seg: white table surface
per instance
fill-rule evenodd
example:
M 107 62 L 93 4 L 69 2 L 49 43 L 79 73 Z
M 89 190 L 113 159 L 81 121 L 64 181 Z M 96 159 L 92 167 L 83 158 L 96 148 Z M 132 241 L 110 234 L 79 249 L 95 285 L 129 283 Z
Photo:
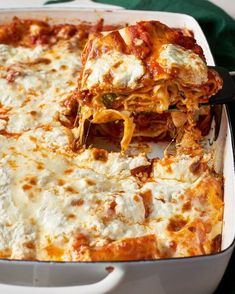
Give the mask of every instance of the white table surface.
M 0 0 L 0 8 L 6 8 L 27 7 L 41 7 L 46 0 Z M 86 8 L 116 8 L 116 6 L 105 5 L 101 5 L 97 3 L 92 2 L 89 0 L 76 0 L 76 1 L 53 5 L 54 6 L 62 7 L 60 6 L 74 7 L 74 6 Z M 209 1 L 217 5 L 227 12 L 229 15 L 235 19 L 235 0 L 211 0 Z M 5 287 L 0 285 L 0 294 L 24 294 L 24 288 L 18 287 L 17 286 L 14 292 L 8 290 L 7 291 Z M 43 289 L 41 289 L 41 294 L 43 294 Z M 34 294 L 33 292 L 32 290 L 32 294 Z M 66 294 L 66 290 L 65 293 Z
M 235 19 L 235 0 L 211 0 L 209 1 L 215 4 L 220 7 L 229 14 L 229 15 Z

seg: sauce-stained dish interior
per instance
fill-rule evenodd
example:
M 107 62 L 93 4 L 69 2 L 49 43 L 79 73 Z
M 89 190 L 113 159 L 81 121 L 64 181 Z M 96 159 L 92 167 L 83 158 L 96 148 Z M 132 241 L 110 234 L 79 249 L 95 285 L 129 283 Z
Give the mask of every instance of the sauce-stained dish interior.
M 214 253 L 220 250 L 223 213 L 223 177 L 213 171 L 213 155 L 201 147 L 200 142 L 204 130 L 210 127 L 211 116 L 209 108 L 201 109 L 196 113 L 190 114 L 193 121 L 197 117 L 195 124 L 180 129 L 180 138 L 174 155 L 165 155 L 163 159 L 155 158 L 150 160 L 144 152 L 134 156 L 119 152 L 109 152 L 103 149 L 91 147 L 78 149 L 76 145 L 78 132 L 77 117 L 80 106 L 77 96 L 77 82 L 82 66 L 81 53 L 90 34 L 96 35 L 100 32 L 113 30 L 118 27 L 103 25 L 102 21 L 95 24 L 81 23 L 77 25 L 62 24 L 53 26 L 46 22 L 30 20 L 22 20 L 15 18 L 10 24 L 0 25 L 0 258 L 31 260 L 67 261 L 133 260 L 191 256 Z M 155 112 L 148 115 L 148 121 L 143 113 L 132 113 L 132 119 L 142 131 L 154 132 L 154 121 L 157 129 L 161 123 L 169 132 L 171 123 L 177 120 L 177 114 Z M 128 55 L 124 57 L 128 64 L 116 68 L 117 78 L 114 83 L 124 81 L 128 87 L 144 74 L 144 66 L 135 55 Z M 184 49 L 173 45 L 164 45 L 161 52 L 162 66 L 168 67 L 170 63 L 188 61 L 184 51 L 180 61 L 174 53 Z M 101 58 L 88 60 L 91 67 L 96 63 L 95 70 L 108 70 L 103 65 L 118 62 L 120 53 L 112 55 L 107 50 Z M 91 88 L 100 78 L 101 72 L 93 72 L 86 79 L 86 85 Z M 204 61 L 195 56 L 195 66 L 204 72 Z M 203 83 L 207 75 L 196 75 L 196 83 Z M 185 114 L 179 114 L 181 121 L 189 117 Z M 107 128 L 103 125 L 103 133 L 107 136 Z M 184 79 L 183 74 L 179 73 L 179 79 Z M 188 82 L 195 78 L 190 74 Z M 114 121 L 119 119 L 118 113 Z M 136 46 L 140 46 L 141 39 Z

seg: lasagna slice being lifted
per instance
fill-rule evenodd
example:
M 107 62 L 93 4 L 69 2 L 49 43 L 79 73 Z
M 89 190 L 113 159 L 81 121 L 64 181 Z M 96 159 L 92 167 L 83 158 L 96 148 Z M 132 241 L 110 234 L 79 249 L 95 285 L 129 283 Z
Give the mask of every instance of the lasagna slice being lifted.
M 93 124 L 104 124 L 124 120 L 124 126 L 121 143 L 122 150 L 126 150 L 133 136 L 160 137 L 167 127 L 168 110 L 172 106 L 177 107 L 182 111 L 182 115 L 175 115 L 172 119 L 176 126 L 180 125 L 179 120 L 188 120 L 186 114 L 199 109 L 199 103 L 205 102 L 221 88 L 222 81 L 217 72 L 207 68 L 202 50 L 193 37 L 185 35 L 177 29 L 172 29 L 157 21 L 143 21 L 115 31 L 92 34 L 82 53 L 82 61 L 83 65 L 78 86 L 73 98 L 79 101 L 79 123 L 78 132 L 79 144 L 83 145 L 84 123 L 88 118 Z M 148 128 L 144 130 L 143 126 L 147 119 Z M 153 121 L 152 126 L 149 120 Z

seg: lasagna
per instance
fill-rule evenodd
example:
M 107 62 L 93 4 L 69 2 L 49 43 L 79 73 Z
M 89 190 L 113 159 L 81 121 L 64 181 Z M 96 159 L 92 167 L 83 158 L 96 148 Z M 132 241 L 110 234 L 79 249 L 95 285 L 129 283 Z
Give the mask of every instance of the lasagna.
M 77 151 L 74 147 L 77 133 L 76 122 L 78 108 L 88 107 L 73 97 L 77 89 L 77 78 L 83 70 L 84 54 L 88 49 L 89 40 L 84 50 L 89 35 L 116 29 L 116 27 L 103 25 L 102 21 L 95 24 L 88 23 L 51 25 L 47 22 L 32 20 L 22 20 L 15 18 L 11 23 L 0 26 L 0 202 L 0 258 L 24 260 L 63 261 L 107 261 L 140 260 L 194 256 L 214 253 L 220 251 L 223 210 L 223 176 L 214 172 L 212 155 L 201 147 L 200 140 L 201 136 L 200 131 L 185 131 L 174 155 L 167 154 L 162 158 L 149 159 L 146 153 L 142 152 L 132 156 L 119 152 L 109 152 L 104 149 L 91 147 Z M 140 77 L 143 67 L 142 62 L 133 55 L 124 57 L 131 62 L 135 77 Z M 110 108 L 112 119 L 115 112 L 117 120 L 121 114 L 129 124 L 125 110 L 121 111 Z M 135 79 L 130 78 L 128 83 L 135 83 Z M 208 112 L 200 114 L 207 117 Z M 161 115 L 155 112 L 150 115 Z M 131 122 L 128 129 L 132 128 Z
M 157 21 L 142 21 L 132 25 L 109 32 L 98 32 L 91 35 L 82 53 L 82 68 L 77 90 L 74 94 L 79 103 L 78 143 L 82 146 L 84 137 L 84 125 L 86 120 L 90 120 L 94 124 L 106 124 L 106 133 L 112 133 L 113 121 L 123 121 L 124 127 L 122 132 L 121 146 L 123 151 L 126 150 L 133 136 L 153 137 L 162 139 L 168 130 L 166 121 L 173 122 L 173 127 L 179 128 L 188 121 L 186 112 L 191 112 L 199 109 L 199 104 L 204 103 L 221 88 L 222 82 L 216 71 L 207 68 L 202 50 L 193 37 L 184 35 L 180 30 L 172 29 Z M 174 107 L 180 109 L 181 113 L 169 115 L 163 113 Z M 148 124 L 147 128 L 142 124 Z

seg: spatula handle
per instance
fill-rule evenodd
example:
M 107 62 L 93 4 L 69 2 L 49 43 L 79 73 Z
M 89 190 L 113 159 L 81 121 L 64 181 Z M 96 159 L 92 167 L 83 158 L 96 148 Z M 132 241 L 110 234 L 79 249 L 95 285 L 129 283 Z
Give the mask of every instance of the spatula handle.
M 223 80 L 223 85 L 222 89 L 218 91 L 215 95 L 210 98 L 209 103 L 209 104 L 213 105 L 220 104 L 224 104 L 228 103 L 233 102 L 235 101 L 235 84 L 228 70 L 222 67 L 216 66 L 210 66 L 209 68 L 216 70 L 220 75 Z

